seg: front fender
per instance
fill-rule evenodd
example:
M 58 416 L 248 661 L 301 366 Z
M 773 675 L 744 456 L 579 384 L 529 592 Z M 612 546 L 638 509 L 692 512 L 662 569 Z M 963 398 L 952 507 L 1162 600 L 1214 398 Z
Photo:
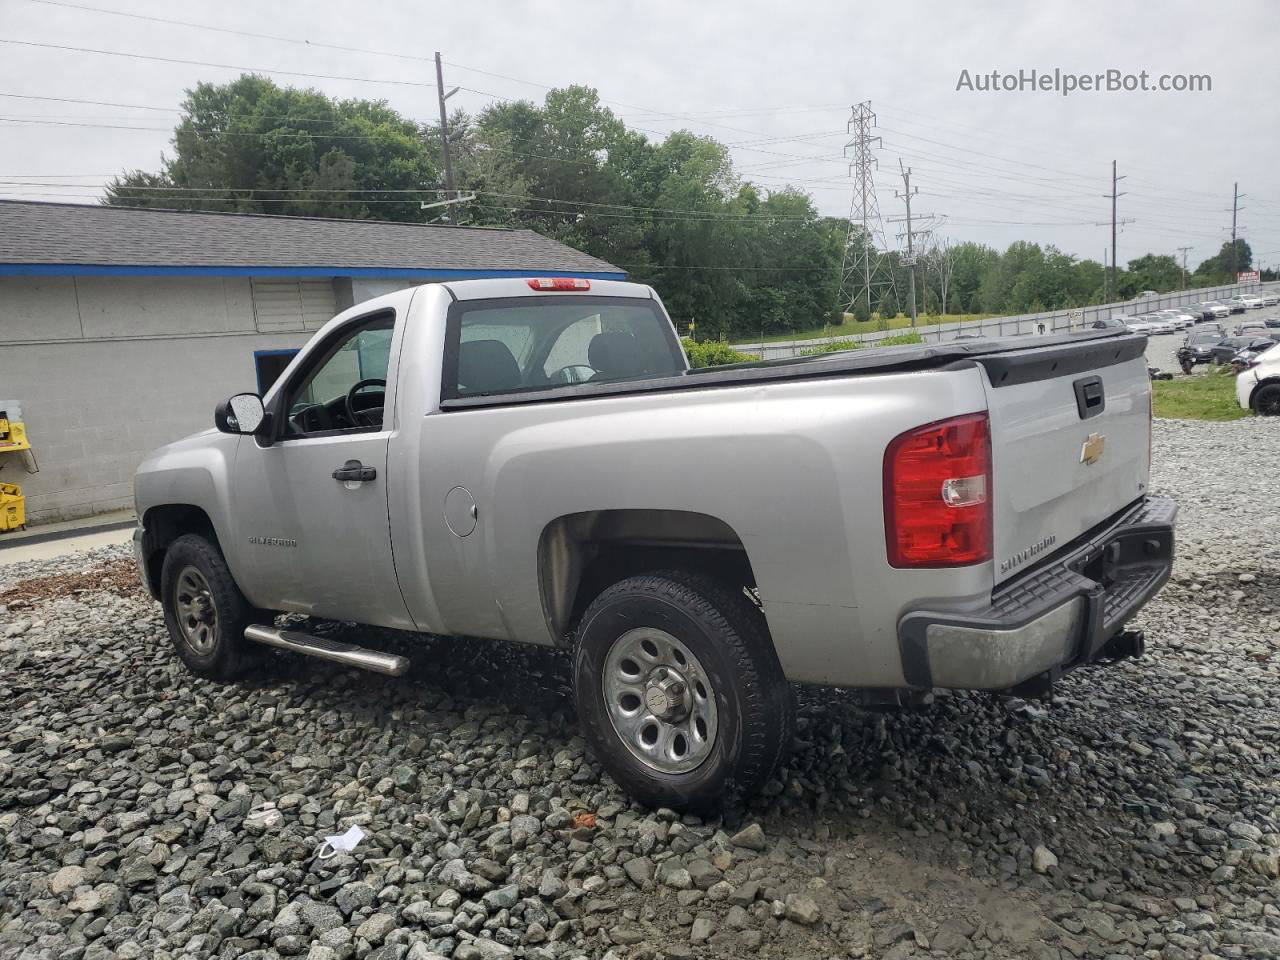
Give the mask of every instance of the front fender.
M 231 470 L 241 437 L 209 430 L 185 438 L 155 450 L 142 461 L 134 476 L 134 499 L 139 523 L 145 525 L 148 511 L 161 506 L 186 505 L 197 507 L 208 516 L 233 575 L 240 580 L 239 562 L 231 545 L 232 529 L 230 495 Z

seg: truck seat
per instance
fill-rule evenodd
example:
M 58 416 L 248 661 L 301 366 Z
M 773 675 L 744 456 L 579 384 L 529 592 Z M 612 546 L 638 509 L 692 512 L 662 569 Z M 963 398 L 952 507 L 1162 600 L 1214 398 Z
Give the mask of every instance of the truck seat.
M 461 343 L 459 351 L 458 362 L 458 387 L 460 393 L 467 394 L 501 392 L 522 387 L 521 372 L 512 352 L 506 344 L 497 340 L 478 340 Z

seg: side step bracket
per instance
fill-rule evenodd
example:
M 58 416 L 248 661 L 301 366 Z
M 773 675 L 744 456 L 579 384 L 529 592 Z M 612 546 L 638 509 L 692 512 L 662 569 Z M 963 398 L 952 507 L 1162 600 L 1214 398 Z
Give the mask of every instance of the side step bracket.
M 245 630 L 244 635 L 246 639 L 281 649 L 390 676 L 402 676 L 407 670 L 411 662 L 406 657 L 385 653 L 330 639 L 264 625 L 250 625 Z

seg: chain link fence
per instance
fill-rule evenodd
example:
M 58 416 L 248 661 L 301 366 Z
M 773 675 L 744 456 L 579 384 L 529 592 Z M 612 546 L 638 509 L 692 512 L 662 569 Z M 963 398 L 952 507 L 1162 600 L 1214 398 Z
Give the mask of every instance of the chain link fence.
M 1224 300 L 1238 295 L 1280 291 L 1280 282 L 1217 286 L 1170 292 L 1133 300 L 1036 313 L 987 318 L 963 323 L 929 323 L 925 317 L 913 330 L 929 342 L 943 342 L 964 335 L 987 337 L 1046 334 L 1090 329 L 1094 322 L 1121 315 L 1143 314 L 1209 300 Z M 835 341 L 852 340 L 871 346 L 877 341 L 911 332 L 911 326 L 882 331 L 875 331 L 853 336 L 845 334 L 813 339 L 732 344 L 735 349 L 758 355 L 767 360 L 799 356 L 807 349 Z

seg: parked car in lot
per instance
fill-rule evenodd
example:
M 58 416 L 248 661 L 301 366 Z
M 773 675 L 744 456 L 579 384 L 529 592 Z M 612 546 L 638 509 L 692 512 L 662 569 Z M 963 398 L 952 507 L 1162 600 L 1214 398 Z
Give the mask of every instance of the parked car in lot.
M 1249 308 L 1241 296 L 1236 296 L 1227 300 L 1226 303 L 1232 314 L 1243 313 Z
M 1258 295 L 1261 297 L 1264 307 L 1271 306 L 1280 305 L 1280 293 L 1269 291 Z
M 1180 308 L 1171 308 L 1157 312 L 1159 317 L 1165 318 L 1178 327 L 1184 329 L 1193 325 L 1197 321 L 1197 316 Z
M 1211 348 L 1211 362 L 1220 365 L 1229 365 L 1235 356 L 1244 351 L 1250 351 L 1259 352 L 1264 351 L 1275 345 L 1275 341 L 1268 337 L 1248 336 L 1234 336 L 1225 338 Z
M 1113 316 L 1112 318 L 1100 319 L 1094 321 L 1090 324 L 1090 328 L 1096 330 L 1118 330 L 1126 327 L 1124 320 Z
M 1230 306 L 1219 301 L 1207 301 L 1204 305 L 1207 310 L 1215 317 L 1220 319 L 1228 317 L 1232 311 Z
M 1235 383 L 1237 399 L 1241 407 L 1262 416 L 1280 416 L 1280 350 L 1274 350 L 1254 357 L 1238 375 Z
M 1261 335 L 1265 334 L 1268 328 L 1264 320 L 1249 320 L 1237 324 L 1234 330 L 1234 334 L 1238 336 L 1248 335 L 1252 333 L 1257 335 Z
M 1256 309 L 1261 308 L 1264 304 L 1263 298 L 1257 295 L 1251 294 L 1244 294 L 1239 298 L 1245 305 L 1247 309 Z
M 1154 313 L 1140 316 L 1140 320 L 1149 324 L 1153 333 L 1160 334 L 1168 334 L 1178 332 L 1179 326 L 1169 317 Z
M 1219 339 L 1228 335 L 1223 323 L 1216 321 L 1210 321 L 1202 324 L 1198 327 L 1198 331 L 1209 332 L 1216 333 Z
M 345 310 L 315 334 L 264 396 L 240 393 L 217 406 L 213 429 L 152 452 L 137 470 L 135 545 L 141 579 L 161 604 L 177 656 L 197 675 L 227 680 L 245 671 L 253 642 L 398 676 L 408 659 L 275 625 L 276 611 L 416 632 L 569 648 L 577 718 L 591 751 L 631 795 L 649 806 L 712 807 L 769 781 L 793 737 L 792 681 L 913 694 L 939 687 L 1043 693 L 1064 671 L 1139 655 L 1144 640 L 1125 626 L 1171 575 L 1175 504 L 1149 495 L 1151 390 L 1142 338 L 1104 331 L 897 347 L 692 370 L 656 292 L 640 284 L 567 277 L 440 282 L 384 295 Z

